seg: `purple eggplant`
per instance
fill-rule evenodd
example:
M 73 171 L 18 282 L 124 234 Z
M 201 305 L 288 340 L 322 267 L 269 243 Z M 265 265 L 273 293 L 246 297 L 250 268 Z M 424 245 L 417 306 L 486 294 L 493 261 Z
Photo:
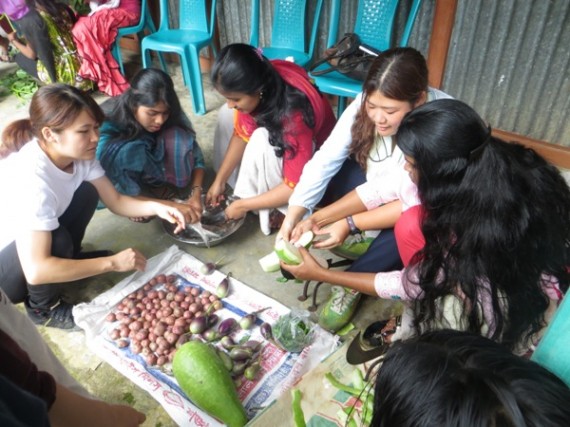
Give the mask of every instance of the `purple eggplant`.
M 242 346 L 236 346 L 230 350 L 229 355 L 232 360 L 240 361 L 245 360 L 249 360 L 253 356 L 253 352 L 250 348 Z
M 270 308 L 271 307 L 266 307 L 261 309 L 254 312 L 248 314 L 242 317 L 239 322 L 241 328 L 245 330 L 250 329 L 254 326 L 258 316 L 260 313 Z
M 194 318 L 190 324 L 189 329 L 192 334 L 200 334 L 205 331 L 208 327 L 208 320 L 207 316 L 199 316 L 195 318 Z
M 272 328 L 270 324 L 266 322 L 264 322 L 260 327 L 260 332 L 264 339 L 272 341 L 271 340 L 273 339 Z
M 229 318 L 224 320 L 218 325 L 218 332 L 220 336 L 224 336 L 228 335 L 234 330 L 237 325 L 237 321 L 233 318 Z
M 215 293 L 220 299 L 224 298 L 228 295 L 229 291 L 230 280 L 229 279 L 231 276 L 231 271 L 218 285 L 216 288 Z

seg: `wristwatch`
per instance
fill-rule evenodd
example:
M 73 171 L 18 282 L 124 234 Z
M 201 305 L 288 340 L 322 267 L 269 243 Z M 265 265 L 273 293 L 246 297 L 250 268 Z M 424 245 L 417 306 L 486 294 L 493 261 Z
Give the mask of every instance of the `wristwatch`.
M 356 226 L 352 217 L 353 216 L 348 216 L 347 215 L 346 220 L 349 226 L 350 231 L 349 232 L 350 235 L 356 235 L 361 233 L 361 230 L 357 227 Z

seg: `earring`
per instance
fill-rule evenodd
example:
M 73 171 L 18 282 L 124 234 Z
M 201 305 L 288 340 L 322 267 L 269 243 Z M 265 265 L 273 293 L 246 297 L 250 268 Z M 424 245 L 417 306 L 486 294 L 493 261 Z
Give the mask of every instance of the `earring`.
M 263 91 L 260 91 L 259 94 L 259 99 L 261 100 L 263 97 Z

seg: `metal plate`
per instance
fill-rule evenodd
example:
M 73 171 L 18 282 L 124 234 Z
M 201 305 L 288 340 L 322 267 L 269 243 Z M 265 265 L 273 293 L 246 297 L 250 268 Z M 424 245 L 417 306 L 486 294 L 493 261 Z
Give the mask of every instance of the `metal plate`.
M 215 246 L 221 243 L 228 237 L 239 229 L 244 223 L 245 217 L 235 220 L 226 220 L 224 211 L 227 206 L 237 198 L 233 196 L 226 196 L 225 200 L 215 207 L 205 207 L 202 213 L 201 223 L 204 229 L 215 233 L 220 237 L 212 237 L 209 241 L 209 247 Z M 179 241 L 201 247 L 207 247 L 201 236 L 196 232 L 189 228 L 177 234 L 174 234 L 175 224 L 172 224 L 165 220 L 161 220 L 163 228 L 168 235 Z M 205 206 L 205 195 L 202 195 L 202 205 Z M 182 203 L 184 201 L 175 200 Z

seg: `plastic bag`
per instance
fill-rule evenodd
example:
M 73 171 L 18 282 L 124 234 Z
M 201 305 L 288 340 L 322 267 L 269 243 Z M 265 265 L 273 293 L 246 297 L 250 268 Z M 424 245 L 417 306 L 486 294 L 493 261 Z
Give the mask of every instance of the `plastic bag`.
M 298 310 L 291 310 L 291 312 L 280 317 L 273 326 L 273 336 L 277 344 L 283 349 L 289 352 L 297 353 L 302 351 L 305 347 L 311 344 L 314 336 L 314 332 L 315 324 L 309 320 L 310 312 Z

